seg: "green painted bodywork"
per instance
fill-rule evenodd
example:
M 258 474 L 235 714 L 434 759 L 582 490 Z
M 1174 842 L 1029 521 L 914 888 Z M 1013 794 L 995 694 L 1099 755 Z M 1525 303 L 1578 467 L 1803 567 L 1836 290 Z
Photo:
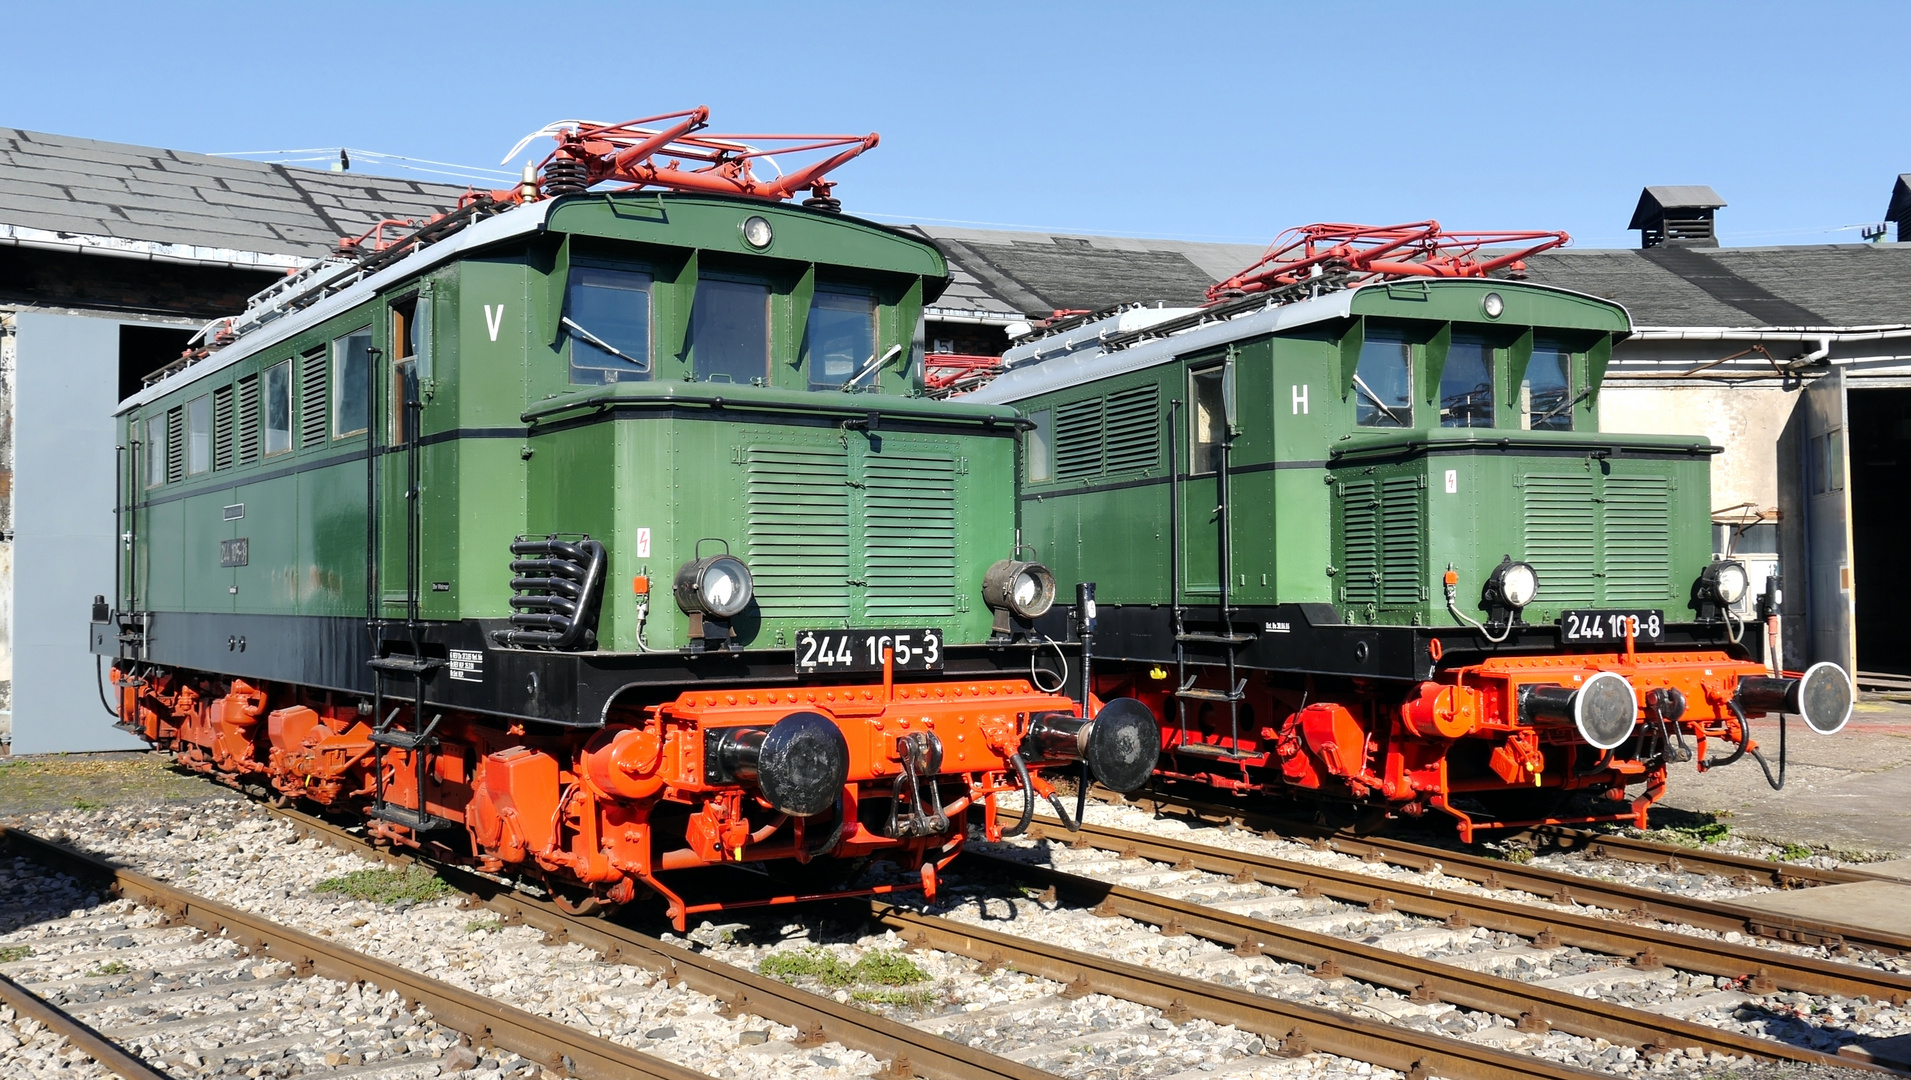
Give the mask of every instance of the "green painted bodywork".
M 423 620 L 505 619 L 510 613 L 510 544 L 517 535 L 588 534 L 606 544 L 609 566 L 597 634 L 602 651 L 674 650 L 686 644 L 690 621 L 670 598 L 672 574 L 698 550 L 741 554 L 756 573 L 758 601 L 735 625 L 746 648 L 785 648 L 799 627 L 939 627 L 950 644 L 984 642 L 991 628 L 979 591 L 986 566 L 1013 553 L 1014 410 L 936 401 L 921 398 L 920 308 L 948 271 L 934 245 L 855 219 L 750 200 L 649 194 L 575 196 L 551 207 L 542 228 L 385 283 L 374 296 L 307 329 L 269 341 L 235 363 L 204 362 L 205 373 L 121 414 L 132 513 L 122 609 L 367 617 L 367 482 L 378 485 L 379 617 L 402 620 L 407 610 L 406 459 L 416 453 L 420 550 L 416 592 Z M 146 486 L 145 422 L 291 359 L 293 448 Z M 570 336 L 560 327 L 568 268 L 581 263 L 643 270 L 653 276 L 652 379 L 581 387 L 569 383 Z M 699 274 L 767 281 L 771 290 L 771 375 L 758 386 L 698 381 L 686 327 Z M 804 326 L 817 283 L 864 288 L 877 300 L 877 352 L 903 347 L 862 392 L 809 391 Z M 300 357 L 366 325 L 377 348 L 370 433 L 301 439 Z M 414 452 L 392 433 L 395 307 L 429 297 L 429 372 L 419 370 L 420 440 Z M 776 239 L 765 253 L 745 246 L 739 224 L 751 214 L 770 219 Z M 247 539 L 247 565 L 222 569 L 220 540 Z M 635 576 L 651 577 L 650 613 L 640 641 Z M 649 553 L 639 554 L 639 530 L 649 530 Z
M 1170 604 L 1171 529 L 1177 512 L 1182 533 L 1181 602 L 1212 605 L 1220 596 L 1219 474 L 1190 475 L 1190 371 L 1232 363 L 1236 402 L 1228 481 L 1233 605 L 1331 604 L 1348 623 L 1451 626 L 1441 579 L 1450 565 L 1458 575 L 1458 608 L 1481 620 L 1481 587 L 1504 556 L 1533 563 L 1541 587 L 1525 621 L 1551 624 L 1563 609 L 1596 606 L 1663 609 L 1671 622 L 1690 621 L 1690 588 L 1709 558 L 1709 447 L 1701 437 L 1600 434 L 1596 391 L 1571 409 L 1573 430 L 1525 430 L 1514 400 L 1536 339 L 1557 341 L 1572 348 L 1572 395 L 1602 380 L 1614 340 L 1631 332 L 1622 307 L 1580 294 L 1506 281 L 1414 281 L 1357 289 L 1348 316 L 1200 348 L 1161 363 L 1016 401 L 1023 414 L 1054 425 L 1054 461 L 1078 460 L 1059 427 L 1065 413 L 1095 402 L 1112 418 L 1119 402 L 1154 398 L 1151 432 L 1131 432 L 1118 469 L 1109 469 L 1114 420 L 1104 429 L 1103 467 L 1024 486 L 1023 534 L 1062 581 L 1095 580 L 1104 604 Z M 1354 373 L 1364 337 L 1383 330 L 1413 343 L 1414 426 L 1384 429 L 1356 427 Z M 1455 333 L 1485 339 L 1493 348 L 1494 427 L 1439 428 L 1439 372 Z M 1485 294 L 1498 293 L 1505 309 L 1496 320 L 1482 313 Z M 1180 506 L 1171 507 L 1170 450 L 1179 479 Z

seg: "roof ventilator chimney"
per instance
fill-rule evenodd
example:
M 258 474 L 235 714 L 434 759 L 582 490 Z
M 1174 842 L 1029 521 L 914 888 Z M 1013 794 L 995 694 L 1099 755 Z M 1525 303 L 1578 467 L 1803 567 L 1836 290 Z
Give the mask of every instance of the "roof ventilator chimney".
M 1715 230 L 1715 210 L 1727 205 L 1710 187 L 1701 185 L 1673 185 L 1644 187 L 1628 228 L 1641 230 L 1641 249 L 1661 246 L 1698 247 L 1710 248 L 1718 246 Z
M 1898 175 L 1885 218 L 1896 226 L 1895 240 L 1900 243 L 1911 241 L 1911 173 Z

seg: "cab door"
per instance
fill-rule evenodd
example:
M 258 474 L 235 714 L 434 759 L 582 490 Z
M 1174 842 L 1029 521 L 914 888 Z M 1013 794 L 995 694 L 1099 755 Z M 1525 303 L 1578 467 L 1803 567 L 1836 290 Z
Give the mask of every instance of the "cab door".
M 1229 358 L 1220 353 L 1189 360 L 1187 367 L 1186 395 L 1181 410 L 1181 479 L 1178 511 L 1181 525 L 1180 569 L 1184 594 L 1196 603 L 1218 600 L 1227 514 L 1226 452 L 1233 408 L 1233 370 Z

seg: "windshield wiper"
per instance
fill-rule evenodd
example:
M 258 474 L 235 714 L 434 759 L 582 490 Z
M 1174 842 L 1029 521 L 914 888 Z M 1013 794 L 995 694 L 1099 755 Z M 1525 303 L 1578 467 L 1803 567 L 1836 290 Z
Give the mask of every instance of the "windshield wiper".
M 1354 376 L 1354 381 L 1358 389 L 1366 395 L 1372 403 L 1388 416 L 1396 425 L 1407 426 L 1405 421 L 1379 398 L 1356 372 Z
M 840 388 L 844 392 L 852 392 L 858 382 L 873 371 L 878 370 L 902 352 L 902 345 L 893 345 L 878 358 L 873 355 L 863 368 L 859 371 Z
M 1540 424 L 1558 414 L 1576 405 L 1591 395 L 1593 391 L 1593 387 L 1588 387 L 1569 400 L 1565 400 L 1553 406 L 1545 412 L 1533 418 L 1529 426 L 1536 428 Z
M 560 324 L 586 342 L 604 351 L 637 365 L 642 373 L 648 374 L 650 370 L 649 362 L 629 355 L 581 326 L 568 316 L 563 316 Z

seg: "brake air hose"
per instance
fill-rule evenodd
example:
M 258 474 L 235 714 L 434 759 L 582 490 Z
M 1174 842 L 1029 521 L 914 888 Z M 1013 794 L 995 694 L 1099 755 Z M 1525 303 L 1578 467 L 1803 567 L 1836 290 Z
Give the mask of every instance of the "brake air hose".
M 1035 808 L 1035 795 L 1028 770 L 1019 752 L 1010 755 L 1009 762 L 1015 769 L 1019 778 L 1023 795 L 1023 805 L 1021 819 L 1015 826 L 1002 832 L 1004 838 L 1019 836 L 1027 830 L 1033 820 Z

